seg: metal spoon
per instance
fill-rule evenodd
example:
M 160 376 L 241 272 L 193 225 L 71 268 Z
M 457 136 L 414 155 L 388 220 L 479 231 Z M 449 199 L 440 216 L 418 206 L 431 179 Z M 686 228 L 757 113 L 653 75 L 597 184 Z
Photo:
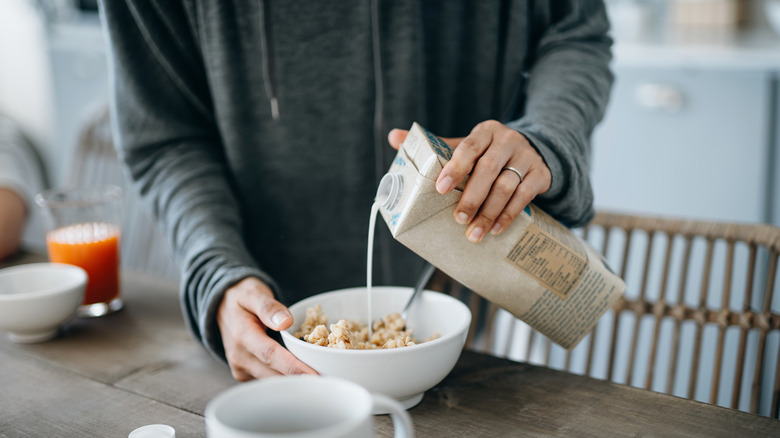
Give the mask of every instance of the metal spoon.
M 416 301 L 419 296 L 421 292 L 427 284 L 430 279 L 436 268 L 435 266 L 427 262 L 425 267 L 424 267 L 413 292 L 409 300 L 403 310 L 401 315 L 404 320 L 407 320 L 409 310 Z
M 401 316 L 404 321 L 407 322 L 408 313 L 410 309 L 417 300 L 421 292 L 427 284 L 436 268 L 435 266 L 427 262 L 421 273 L 413 292 L 402 311 Z M 369 328 L 369 336 L 372 336 L 374 325 L 383 320 L 381 319 L 374 320 Z

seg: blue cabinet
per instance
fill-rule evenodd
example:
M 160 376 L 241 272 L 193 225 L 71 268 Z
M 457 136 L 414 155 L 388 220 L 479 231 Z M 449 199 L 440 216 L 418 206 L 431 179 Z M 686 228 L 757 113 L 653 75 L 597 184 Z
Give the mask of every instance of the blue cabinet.
M 624 66 L 615 68 L 616 80 L 610 105 L 604 121 L 593 136 L 593 158 L 591 171 L 597 208 L 611 210 L 745 222 L 780 222 L 770 199 L 778 194 L 773 187 L 773 176 L 778 172 L 773 128 L 776 124 L 775 77 L 772 71 L 764 69 L 717 68 L 674 66 Z

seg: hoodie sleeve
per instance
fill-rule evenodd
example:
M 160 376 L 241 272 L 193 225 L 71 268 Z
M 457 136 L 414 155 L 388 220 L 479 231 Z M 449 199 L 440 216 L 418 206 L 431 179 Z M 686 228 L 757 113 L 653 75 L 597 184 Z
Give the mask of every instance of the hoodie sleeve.
M 0 188 L 10 189 L 22 198 L 29 213 L 35 211 L 33 197 L 46 186 L 45 179 L 45 174 L 42 162 L 35 148 L 23 133 L 21 128 L 12 120 L 0 114 Z
M 0 187 L 14 192 L 22 198 L 26 209 L 26 219 L 21 241 L 22 247 L 34 251 L 45 252 L 44 231 L 41 215 L 34 202 L 35 194 L 48 187 L 45 165 L 39 152 L 17 123 L 4 115 L 0 114 Z
M 525 135 L 541 154 L 552 173 L 552 183 L 549 191 L 537 197 L 534 203 L 570 227 L 583 226 L 594 217 L 593 195 L 589 174 L 590 138 L 594 128 L 603 117 L 614 78 L 609 67 L 612 39 L 607 35 L 609 24 L 603 2 L 599 0 L 570 1 L 540 2 L 549 6 L 550 10 L 536 10 L 536 17 L 542 16 L 552 24 L 536 37 L 537 42 L 527 84 L 525 115 L 520 119 L 506 124 Z
M 215 318 L 218 305 L 225 290 L 245 277 L 255 276 L 275 287 L 267 275 L 259 269 L 244 244 L 239 209 L 233 190 L 219 134 L 216 126 L 203 65 L 190 19 L 195 15 L 179 2 L 113 0 L 101 2 L 101 12 L 110 46 L 109 62 L 115 142 L 119 155 L 143 200 L 151 209 L 169 240 L 181 271 L 181 298 L 184 317 L 190 329 L 212 354 L 224 361 L 224 351 Z

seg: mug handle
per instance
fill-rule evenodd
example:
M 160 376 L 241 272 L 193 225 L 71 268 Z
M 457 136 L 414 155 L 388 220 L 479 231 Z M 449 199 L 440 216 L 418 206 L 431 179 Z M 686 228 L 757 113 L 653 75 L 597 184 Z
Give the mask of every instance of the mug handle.
M 372 396 L 374 407 L 380 410 L 389 412 L 392 418 L 395 432 L 395 438 L 414 438 L 414 430 L 410 415 L 408 413 L 396 400 L 382 394 L 373 393 Z

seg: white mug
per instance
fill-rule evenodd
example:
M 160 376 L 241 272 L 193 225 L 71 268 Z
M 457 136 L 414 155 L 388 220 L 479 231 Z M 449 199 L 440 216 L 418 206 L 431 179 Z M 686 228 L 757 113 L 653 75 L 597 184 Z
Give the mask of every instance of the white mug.
M 414 438 L 414 432 L 410 416 L 402 406 L 395 400 L 383 395 L 370 393 L 360 385 L 340 378 L 305 375 L 273 377 L 240 384 L 223 392 L 209 402 L 205 411 L 207 434 L 208 438 L 334 438 L 338 437 L 359 438 L 375 437 L 372 409 L 391 412 L 396 438 Z

